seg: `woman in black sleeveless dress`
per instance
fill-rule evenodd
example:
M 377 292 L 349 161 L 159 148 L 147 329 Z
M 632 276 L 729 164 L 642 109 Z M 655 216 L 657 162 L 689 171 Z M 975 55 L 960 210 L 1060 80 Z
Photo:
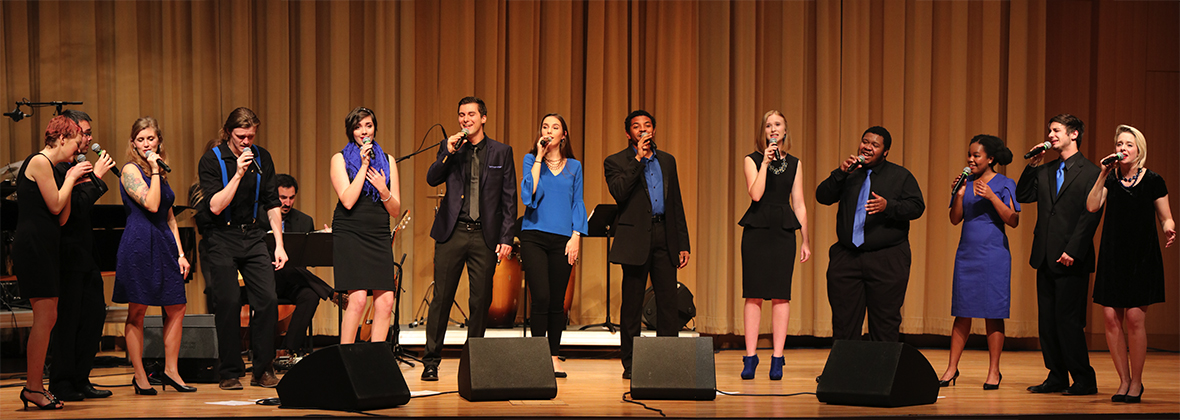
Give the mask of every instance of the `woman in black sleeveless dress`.
M 772 300 L 772 337 L 773 351 L 769 376 L 773 380 L 781 380 L 784 361 L 783 351 L 789 318 L 789 308 L 796 241 L 795 230 L 800 230 L 802 237 L 801 262 L 807 261 L 811 254 L 805 204 L 803 197 L 801 166 L 797 158 L 779 150 L 785 144 L 789 150 L 791 138 L 785 119 L 779 111 L 771 110 L 764 115 L 760 134 L 755 140 L 756 151 L 744 158 L 744 169 L 748 192 L 752 200 L 751 205 L 739 223 L 743 227 L 742 252 L 745 339 L 747 356 L 743 357 L 744 369 L 741 375 L 743 379 L 753 379 L 758 362 L 757 349 L 763 300 Z
M 41 151 L 26 158 L 16 178 L 19 215 L 11 255 L 14 264 L 13 271 L 16 276 L 22 296 L 29 298 L 33 313 L 33 323 L 27 343 L 27 375 L 25 388 L 20 392 L 20 398 L 27 410 L 29 402 L 41 409 L 61 409 L 63 404 L 43 388 L 44 363 L 51 333 L 57 317 L 57 303 L 60 286 L 60 227 L 69 218 L 71 190 L 79 178 L 92 171 L 91 162 L 82 162 L 68 170 L 60 179 L 52 168 L 59 163 L 73 161 L 83 141 L 82 131 L 79 125 L 66 117 L 58 115 L 49 122 L 44 135 L 45 145 Z
M 390 215 L 398 215 L 400 210 L 400 193 L 396 163 L 391 157 L 385 154 L 375 140 L 377 121 L 372 111 L 364 107 L 357 107 L 349 113 L 345 120 L 348 144 L 332 158 L 330 172 L 332 184 L 339 198 L 333 217 L 333 239 L 335 290 L 348 293 L 348 300 L 341 324 L 341 344 L 354 343 L 364 310 L 368 293 L 372 291 L 374 298 L 374 317 L 372 327 L 372 342 L 385 340 L 389 328 L 396 288 L 390 224 Z
M 1163 177 L 1144 167 L 1147 151 L 1145 138 L 1138 129 L 1122 124 L 1116 130 L 1115 149 L 1120 156 L 1113 154 L 1104 159 L 1111 159 L 1110 163 L 1102 166 L 1102 171 L 1087 198 L 1087 210 L 1098 213 L 1105 206 L 1104 226 L 1100 242 L 1093 292 L 1094 302 L 1103 306 L 1107 344 L 1121 383 L 1112 402 L 1139 403 L 1144 390 L 1141 380 L 1146 356 L 1146 340 L 1145 315 L 1148 305 L 1165 301 L 1165 285 L 1162 255 L 1155 223 L 1160 222 L 1168 247 L 1175 241 L 1176 232 L 1169 205 L 1167 189 Z

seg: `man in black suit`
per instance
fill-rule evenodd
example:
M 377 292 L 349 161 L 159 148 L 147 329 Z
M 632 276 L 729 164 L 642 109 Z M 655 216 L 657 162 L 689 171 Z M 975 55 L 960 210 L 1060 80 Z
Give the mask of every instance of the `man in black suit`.
M 78 401 L 88 398 L 104 398 L 112 395 L 112 391 L 96 389 L 89 380 L 93 362 L 100 345 L 106 310 L 101 273 L 93 254 L 94 247 L 91 210 L 98 199 L 108 191 L 108 186 L 100 179 L 115 164 L 110 156 L 104 153 L 94 164 L 94 178 L 80 177 L 70 197 L 72 210 L 66 224 L 61 227 L 61 257 L 64 262 L 61 273 L 61 293 L 57 303 L 58 317 L 53 332 L 52 362 L 49 366 L 50 392 L 63 401 Z M 79 124 L 83 135 L 82 151 L 88 150 L 92 138 L 91 118 L 84 111 L 66 110 L 61 114 Z M 66 162 L 55 165 L 55 171 L 65 173 L 74 163 Z
M 278 297 L 294 303 L 296 308 L 292 314 L 285 338 L 277 351 L 279 360 L 288 361 L 285 357 L 308 353 L 313 349 L 305 347 L 308 328 L 311 324 L 320 300 L 330 299 L 334 290 L 329 285 L 304 267 L 287 264 L 275 272 L 276 292 Z M 307 233 L 316 230 L 312 217 L 292 207 L 299 189 L 296 178 L 288 174 L 277 174 L 276 179 L 277 193 L 280 201 L 281 225 L 284 233 Z M 289 368 L 293 363 L 284 362 L 279 368 Z
M 690 254 L 689 237 L 680 190 L 675 158 L 671 154 L 657 150 L 654 142 L 655 120 L 647 111 L 637 110 L 630 113 L 625 120 L 625 130 L 628 137 L 629 147 L 607 158 L 604 163 L 606 179 L 610 193 L 620 208 L 615 223 L 615 240 L 609 252 L 609 261 L 623 266 L 621 318 L 621 358 L 624 370 L 623 378 L 630 379 L 634 338 L 640 334 L 643 299 L 649 273 L 658 309 L 656 326 L 658 336 L 677 336 L 677 270 L 686 267 Z
M 1051 118 L 1047 140 L 1060 154 L 1059 158 L 1041 166 L 1044 149 L 1039 145 L 1032 150 L 1040 151 L 1028 164 L 1017 182 L 1016 199 L 1022 203 L 1037 203 L 1038 216 L 1030 258 L 1030 265 L 1037 270 L 1037 289 L 1039 338 L 1045 366 L 1049 369 L 1049 376 L 1042 384 L 1031 386 L 1027 390 L 1036 393 L 1064 392 L 1068 395 L 1088 395 L 1097 393 L 1095 373 L 1089 362 L 1084 329 L 1088 297 L 1089 275 L 1094 271 L 1095 261 L 1093 238 L 1102 213 L 1086 211 L 1087 194 L 1101 172 L 1099 168 L 1084 157 L 1077 147 L 1084 131 L 1083 121 L 1069 114 L 1061 114 Z M 1069 376 L 1073 377 L 1073 385 L 1069 387 Z
M 434 298 L 430 304 L 426 325 L 427 339 L 422 380 L 437 381 L 439 364 L 450 312 L 463 267 L 467 265 L 469 282 L 469 303 L 468 338 L 483 337 L 491 299 L 493 277 L 496 264 L 511 253 L 517 212 L 516 178 L 512 148 L 485 135 L 484 128 L 487 118 L 487 106 L 478 97 L 466 97 L 459 101 L 458 120 L 463 131 L 448 138 L 427 173 L 427 182 L 431 187 L 446 183 L 446 194 L 439 207 L 430 235 L 436 240 L 434 282 Z

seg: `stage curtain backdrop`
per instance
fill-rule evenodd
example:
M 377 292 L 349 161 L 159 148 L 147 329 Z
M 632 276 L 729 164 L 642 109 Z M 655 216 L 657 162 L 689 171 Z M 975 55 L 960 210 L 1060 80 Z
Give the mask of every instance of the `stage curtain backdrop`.
M 885 125 L 895 138 L 889 159 L 912 170 L 924 193 L 928 212 L 911 224 L 912 272 L 903 313 L 903 334 L 950 334 L 951 277 L 960 228 L 948 222 L 949 184 L 963 163 L 969 138 L 980 133 L 998 134 L 1018 155 L 1043 139 L 1047 118 L 1062 111 L 1077 114 L 1089 124 L 1083 152 L 1094 161 L 1107 153 L 1114 125 L 1141 117 L 1125 109 L 1141 109 L 1152 152 L 1147 163 L 1176 185 L 1174 136 L 1149 104 L 1169 103 L 1141 90 L 1127 95 L 1137 108 L 1120 106 L 1121 81 L 1139 75 L 1109 63 L 1121 47 L 1151 45 L 1152 51 L 1176 44 L 1175 5 L 1155 2 L 925 1 L 443 1 L 377 2 L 52 2 L 9 1 L 0 5 L 3 100 L 83 100 L 95 121 L 96 140 L 120 157 L 127 149 L 128 124 L 143 114 L 159 117 L 166 132 L 173 188 L 183 192 L 195 178 L 196 161 L 228 112 L 239 105 L 254 108 L 264 122 L 257 142 L 272 152 L 279 170 L 294 174 L 302 183 L 296 206 L 326 224 L 337 201 L 327 176 L 329 157 L 344 145 L 343 116 L 356 105 L 371 107 L 379 117 L 378 141 L 395 157 L 431 146 L 444 138 L 434 123 L 455 132 L 457 100 L 466 95 L 482 96 L 489 108 L 487 135 L 512 146 L 519 160 L 537 139 L 541 115 L 555 111 L 567 117 L 577 158 L 584 162 L 586 208 L 614 202 L 606 188 L 601 161 L 624 147 L 623 117 L 639 107 L 656 115 L 659 148 L 677 156 L 692 245 L 692 258 L 679 277 L 696 295 L 696 329 L 709 334 L 743 333 L 739 219 L 749 204 L 741 168 L 766 110 L 783 111 L 794 139 L 790 152 L 802 160 L 813 260 L 795 264 L 790 335 L 831 335 L 826 288 L 827 250 L 835 240 L 835 208 L 816 204 L 813 190 L 844 157 L 854 153 L 861 132 L 870 125 Z M 422 178 L 436 154 L 433 149 L 399 164 L 403 206 L 414 218 L 395 244 L 395 255 L 408 254 L 400 322 L 417 320 L 432 279 L 434 241 L 428 236 L 440 188 L 429 187 Z M 611 267 L 611 306 L 607 307 L 605 239 L 584 238 L 570 317 L 573 324 L 600 323 L 609 311 L 618 322 L 620 269 Z M 1036 336 L 1035 272 L 1027 265 L 1036 205 L 1028 205 L 1018 228 L 1008 230 L 1012 253 L 1012 308 L 1006 334 L 1015 337 Z M 1096 43 L 1080 56 L 1065 57 L 1053 33 L 1051 11 L 1079 7 L 1093 18 Z M 43 110 L 27 121 L 0 123 L 6 138 L 0 161 L 16 161 L 33 152 L 50 113 Z M 1177 307 L 1174 300 L 1149 313 L 1148 332 L 1176 342 Z M 1176 89 L 1177 64 L 1167 58 L 1145 60 L 1151 86 Z M 315 324 L 316 334 L 336 333 L 336 307 L 323 302 Z M 189 284 L 190 313 L 204 312 L 203 279 Z M 1174 247 L 1166 251 L 1170 298 L 1176 296 L 1177 255 Z M 1157 22 L 1117 38 L 1101 36 L 1141 19 Z M 1101 310 L 1091 313 L 1089 331 L 1101 336 Z M 1025 167 L 1019 160 L 999 171 L 1015 179 Z M 457 304 L 466 310 L 466 284 L 462 284 Z M 1059 100 L 1064 92 L 1081 97 L 1081 102 Z M 107 194 L 102 203 L 118 204 L 117 194 Z M 330 268 L 315 271 L 331 281 Z M 769 315 L 759 330 L 769 332 Z

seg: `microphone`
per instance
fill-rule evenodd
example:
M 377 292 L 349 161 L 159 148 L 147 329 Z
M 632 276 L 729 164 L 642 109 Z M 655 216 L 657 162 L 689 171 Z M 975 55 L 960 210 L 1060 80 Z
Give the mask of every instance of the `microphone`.
M 25 114 L 20 108 L 19 102 L 17 106 L 13 111 L 4 113 L 3 116 L 12 118 L 13 122 L 18 122 L 22 119 L 31 116 L 30 114 Z
M 367 145 L 368 144 L 372 142 L 372 141 L 371 137 L 365 137 L 363 140 L 363 144 Z M 368 152 L 368 155 L 371 160 L 375 156 L 371 148 Z
M 1115 156 L 1111 156 L 1104 159 L 1101 162 L 1102 165 L 1107 166 L 1117 162 L 1121 162 L 1127 155 L 1119 151 Z
M 654 138 L 648 140 L 649 146 L 654 154 L 657 148 L 655 141 L 654 143 Z M 639 133 L 639 137 L 642 138 L 647 135 L 647 131 L 642 131 Z
M 542 139 L 540 143 L 542 148 L 547 147 L 550 142 L 552 141 L 552 137 L 547 136 Z
M 108 152 L 104 151 L 98 143 L 92 143 L 90 147 L 91 151 L 100 156 L 100 157 Z M 117 177 L 121 177 L 121 174 L 117 164 L 110 169 Z
M 146 159 L 150 160 L 154 158 L 158 165 L 167 172 L 171 172 L 170 167 L 164 162 L 162 158 L 159 158 L 157 153 L 148 150 L 145 154 Z
M 867 159 L 862 155 L 857 156 L 857 161 L 852 164 L 849 168 L 847 172 L 850 173 L 854 171 L 864 164 Z
M 1038 155 L 1044 152 L 1052 147 L 1052 143 L 1047 141 L 1025 154 L 1024 157 L 1025 159 L 1029 159 Z
M 470 131 L 465 127 L 461 129 L 461 135 L 460 140 L 456 143 L 455 150 L 458 151 L 467 141 Z
M 960 177 L 958 179 L 954 185 L 952 189 L 952 198 L 956 195 L 958 190 L 965 184 L 967 179 L 971 173 L 970 167 L 964 167 Z
M 257 151 L 254 146 L 250 146 L 250 149 L 254 157 L 252 160 L 259 174 L 263 174 L 263 171 L 258 160 L 258 155 Z M 162 164 L 163 166 L 163 162 L 159 162 Z
M 777 137 L 771 137 L 769 140 L 769 144 L 772 145 L 777 145 L 779 140 Z M 774 156 L 774 160 L 777 160 L 782 159 L 778 150 L 776 150 Z
M 87 173 L 87 174 L 91 181 L 97 184 L 100 182 L 99 178 L 92 172 Z M 87 161 L 87 159 L 84 153 L 77 155 L 75 161 L 79 163 Z

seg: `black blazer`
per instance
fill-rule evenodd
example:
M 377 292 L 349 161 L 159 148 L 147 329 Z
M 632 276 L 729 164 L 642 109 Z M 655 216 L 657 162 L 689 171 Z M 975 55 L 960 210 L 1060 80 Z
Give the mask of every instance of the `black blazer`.
M 312 217 L 292 207 L 286 218 L 286 223 L 285 232 L 290 233 L 306 233 L 316 231 Z M 263 224 L 269 227 L 269 216 L 264 214 L 260 214 L 260 218 L 264 219 Z
M 1018 181 L 1015 195 L 1019 203 L 1037 203 L 1037 220 L 1029 264 L 1034 268 L 1039 269 L 1047 268 L 1056 273 L 1067 274 L 1090 273 L 1094 271 L 1095 257 L 1093 238 L 1103 212 L 1091 213 L 1086 210 L 1086 199 L 1100 173 L 1100 169 L 1078 152 L 1066 161 L 1067 168 L 1060 192 L 1056 191 L 1056 171 L 1060 163 L 1060 158 L 1036 167 L 1026 166 Z M 1074 258 L 1074 263 L 1070 268 L 1056 262 L 1063 252 Z
M 652 209 L 642 164 L 635 159 L 636 151 L 630 147 L 610 156 L 604 161 L 605 175 L 609 190 L 618 205 L 619 209 L 615 224 L 615 238 L 608 255 L 609 261 L 616 264 L 641 265 L 646 264 L 651 245 Z M 665 218 L 668 252 L 673 266 L 679 266 L 679 252 L 690 251 L 688 231 L 679 184 L 675 158 L 671 154 L 657 150 L 654 155 L 660 165 L 664 180 Z
M 485 242 L 493 251 L 498 244 L 513 244 L 514 233 L 512 227 L 516 224 L 517 210 L 517 185 L 512 147 L 485 136 L 483 142 L 487 142 L 486 162 L 480 177 L 480 219 Z M 460 165 L 462 155 L 471 149 L 467 145 L 452 154 L 448 153 L 445 144 L 440 146 L 435 162 L 429 167 L 426 180 L 431 187 L 446 183 L 446 194 L 440 205 L 431 230 L 431 237 L 438 242 L 445 242 L 450 238 L 458 219 L 465 185 L 468 179 L 469 165 Z

